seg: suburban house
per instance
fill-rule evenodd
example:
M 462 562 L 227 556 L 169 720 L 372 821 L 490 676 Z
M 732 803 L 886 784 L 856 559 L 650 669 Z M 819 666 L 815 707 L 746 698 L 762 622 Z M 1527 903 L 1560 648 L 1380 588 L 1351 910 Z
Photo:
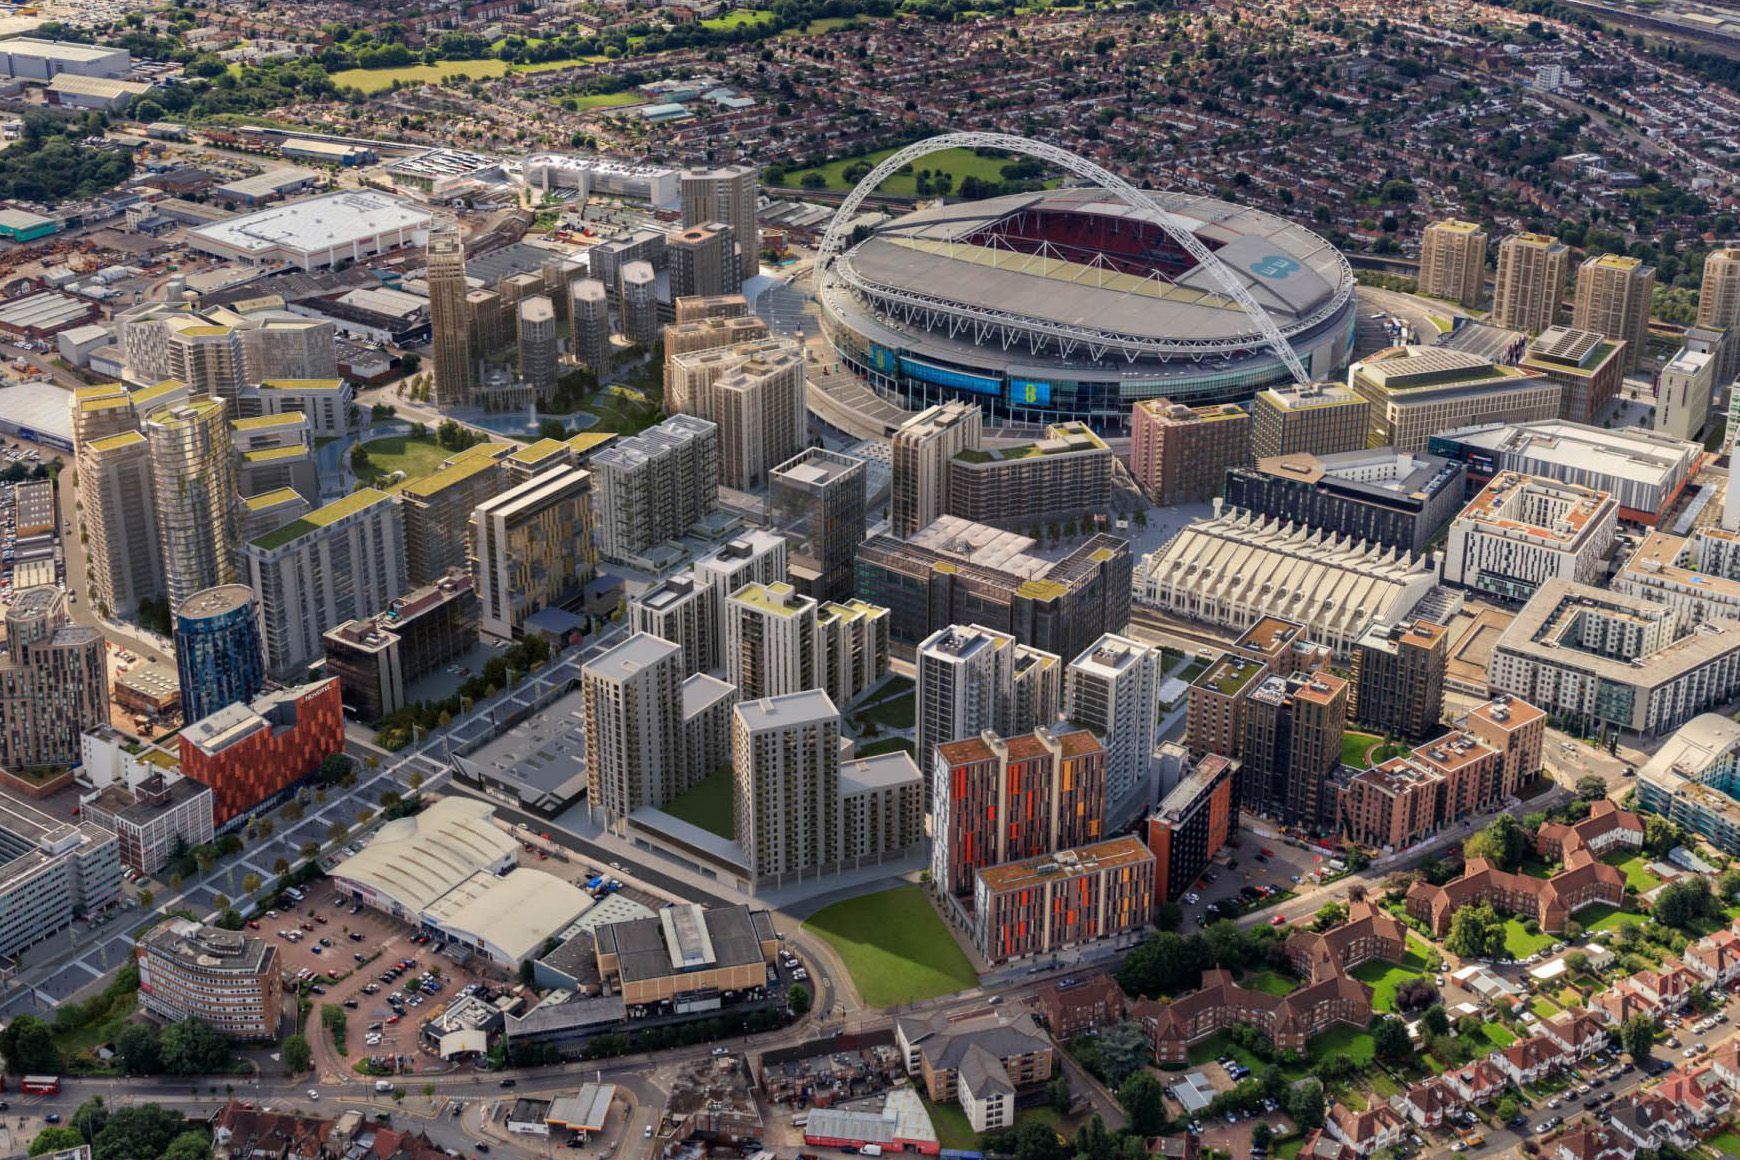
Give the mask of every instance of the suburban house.
M 1337 1100 L 1327 1109 L 1325 1126 L 1329 1134 L 1362 1157 L 1397 1143 L 1406 1132 L 1406 1121 L 1385 1103 L 1376 1103 L 1363 1111 L 1354 1111 Z
M 1435 1077 L 1413 1085 L 1391 1100 L 1392 1105 L 1417 1126 L 1434 1129 L 1442 1126 L 1447 1112 L 1462 1107 L 1464 1102 L 1441 1078 Z
M 1599 1016 L 1583 1009 L 1573 1008 L 1558 1013 L 1541 1022 L 1542 1034 L 1556 1043 L 1570 1061 L 1580 1061 L 1602 1050 L 1608 1045 L 1609 1037 L 1604 1020 Z

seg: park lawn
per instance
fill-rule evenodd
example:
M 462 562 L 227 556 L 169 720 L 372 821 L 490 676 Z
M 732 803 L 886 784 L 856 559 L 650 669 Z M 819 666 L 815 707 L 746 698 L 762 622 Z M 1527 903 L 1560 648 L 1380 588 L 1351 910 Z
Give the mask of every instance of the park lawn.
M 609 59 L 601 55 L 512 64 L 510 72 L 518 73 L 539 73 L 586 65 L 602 63 Z
M 782 35 L 787 37 L 812 36 L 834 31 L 855 25 L 861 18 L 850 16 L 836 16 L 812 19 L 803 29 L 788 29 Z
M 1240 985 L 1248 989 L 1259 991 L 1279 997 L 1289 994 L 1298 987 L 1299 981 L 1271 971 L 1264 971 L 1245 975 L 1240 981 Z
M 937 1104 L 924 1097 L 924 1104 L 930 1116 L 932 1126 L 942 1147 L 953 1150 L 969 1151 L 976 1150 L 978 1143 L 978 1136 L 973 1130 L 964 1111 L 958 1103 Z
M 973 176 L 989 182 L 1002 182 L 1001 169 L 1013 159 L 1001 157 L 983 157 L 966 148 L 953 148 L 922 158 L 913 164 L 914 173 L 891 175 L 879 188 L 882 193 L 893 196 L 917 196 L 916 169 L 926 169 L 933 173 L 947 173 L 953 176 L 955 191 L 966 177 Z M 840 159 L 812 169 L 789 171 L 786 185 L 800 186 L 806 173 L 820 173 L 824 181 L 823 189 L 848 191 L 856 184 L 845 179 L 844 171 L 859 161 L 873 166 L 898 150 L 889 148 L 853 157 Z M 1055 181 L 1047 181 L 1047 186 L 1056 185 Z
M 771 10 L 755 8 L 739 8 L 719 17 L 711 18 L 701 21 L 702 27 L 715 30 L 729 30 L 741 27 L 758 27 L 776 20 L 776 14 Z
M 865 1005 L 889 1008 L 977 986 L 977 974 L 920 887 L 914 884 L 831 904 L 811 916 L 804 925 L 828 941 L 841 956 Z
M 1254 1072 L 1265 1065 L 1262 1061 L 1245 1049 L 1233 1043 L 1229 1035 L 1223 1031 L 1215 1034 L 1191 1047 L 1187 1057 L 1190 1066 L 1194 1067 L 1214 1061 L 1222 1057 L 1231 1057 Z
M 1409 949 L 1405 954 L 1403 962 L 1399 964 L 1378 960 L 1372 960 L 1355 967 L 1351 973 L 1356 978 L 1373 987 L 1372 1007 L 1375 1012 L 1396 1012 L 1395 991 L 1403 982 L 1426 977 L 1426 959 Z
M 1648 859 L 1638 851 L 1624 850 L 1610 853 L 1601 860 L 1623 871 L 1627 886 L 1634 894 L 1644 894 L 1654 889 L 1662 884 L 1662 880 L 1647 868 Z
M 683 792 L 663 807 L 664 812 L 697 826 L 728 840 L 735 839 L 734 812 L 734 779 L 732 770 L 726 768 L 717 770 Z
M 503 76 L 509 69 L 507 61 L 492 59 L 442 61 L 435 64 L 424 64 L 378 69 L 349 69 L 332 74 L 331 79 L 334 85 L 341 88 L 354 88 L 366 94 L 389 90 L 395 82 L 410 84 L 436 83 L 449 76 L 461 76 L 474 79 Z
M 1308 1058 L 1315 1060 L 1335 1055 L 1343 1055 L 1362 1066 L 1370 1063 L 1375 1055 L 1375 1046 L 1373 1038 L 1367 1030 L 1347 1025 L 1338 1025 L 1308 1041 Z
M 1371 750 L 1382 742 L 1382 738 L 1376 735 L 1350 730 L 1343 733 L 1341 759 L 1343 764 L 1359 769 L 1368 768 L 1368 756 Z
M 1616 931 L 1626 926 L 1637 925 L 1647 922 L 1647 917 L 1641 914 L 1616 908 L 1607 904 L 1599 904 L 1579 911 L 1575 917 L 1588 933 L 1603 931 Z
M 382 438 L 362 444 L 370 459 L 367 469 L 358 475 L 363 482 L 373 485 L 381 485 L 397 471 L 405 472 L 405 480 L 417 479 L 430 474 L 445 460 L 455 453 L 443 447 L 433 438 L 402 435 Z
M 564 99 L 572 102 L 581 110 L 630 106 L 645 103 L 644 98 L 633 92 L 620 91 L 618 92 L 594 93 Z
M 917 751 L 914 742 L 906 738 L 898 737 L 890 737 L 867 742 L 857 745 L 855 749 L 856 756 L 862 758 L 893 752 L 904 752 L 910 755 Z
M 1537 952 L 1551 946 L 1555 940 L 1552 935 L 1545 933 L 1534 935 L 1528 933 L 1520 920 L 1513 917 L 1506 920 L 1504 928 L 1505 934 L 1505 953 L 1520 961 Z

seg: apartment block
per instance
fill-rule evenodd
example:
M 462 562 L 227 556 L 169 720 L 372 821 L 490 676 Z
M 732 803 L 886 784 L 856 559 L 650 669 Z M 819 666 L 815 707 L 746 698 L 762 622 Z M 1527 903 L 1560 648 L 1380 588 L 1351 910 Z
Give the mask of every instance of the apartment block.
M 826 693 L 816 689 L 738 703 L 734 710 L 732 760 L 735 779 L 735 832 L 757 882 L 799 880 L 838 860 L 842 849 L 839 806 L 840 796 L 839 712 Z
M 818 600 L 837 601 L 849 598 L 854 591 L 856 551 L 866 532 L 866 463 L 861 459 L 818 447 L 806 449 L 770 472 L 767 501 L 768 523 L 791 541 L 789 574 L 800 591 Z
M 242 584 L 231 584 L 196 593 L 175 610 L 175 646 L 183 721 L 198 720 L 229 704 L 253 699 L 264 687 L 266 676 L 264 648 L 260 630 L 259 605 L 253 588 Z
M 1581 584 L 1593 583 L 1604 575 L 1616 536 L 1618 504 L 1608 493 L 1546 479 L 1507 472 L 1497 475 L 1451 523 L 1442 572 L 1443 584 L 1474 590 L 1503 601 L 1526 602 L 1545 580 L 1557 578 Z
M 1255 395 L 1252 408 L 1251 441 L 1253 457 L 1258 460 L 1281 455 L 1304 454 L 1323 456 L 1365 449 L 1370 425 L 1370 402 L 1341 383 L 1319 382 L 1306 385 L 1289 385 L 1266 388 Z
M 1478 355 L 1443 347 L 1389 347 L 1349 366 L 1348 386 L 1371 403 L 1371 428 L 1367 443 L 1373 447 L 1390 446 L 1401 452 L 1424 451 L 1431 436 L 1442 431 L 1488 423 L 1520 423 L 1558 418 L 1564 387 L 1549 378 L 1514 367 L 1497 365 Z
M 1215 856 L 1237 834 L 1242 803 L 1241 764 L 1236 760 L 1212 753 L 1200 759 L 1149 815 L 1146 824 L 1146 841 L 1156 860 L 1155 903 L 1175 902 L 1192 888 Z
M 214 841 L 214 795 L 209 787 L 181 776 L 173 756 L 156 747 L 140 750 L 154 767 L 159 760 L 173 767 L 157 769 L 133 783 L 119 782 L 109 784 L 81 806 L 81 817 L 116 833 L 121 864 L 148 876 L 159 874 L 177 850 L 189 848 Z
M 154 510 L 164 564 L 165 587 L 170 605 L 174 608 L 198 591 L 236 580 L 236 514 L 238 493 L 231 438 L 225 420 L 225 402 L 207 395 L 152 412 L 144 424 L 153 481 Z
M 1244 708 L 1244 738 L 1239 753 L 1246 785 L 1246 801 L 1290 822 L 1314 829 L 1331 824 L 1334 804 L 1326 790 L 1329 777 L 1339 765 L 1348 707 L 1348 682 L 1323 670 L 1265 677 L 1248 694 Z
M 1340 536 L 1422 555 L 1464 503 L 1465 466 L 1436 455 L 1382 447 L 1325 455 L 1294 453 L 1257 461 L 1254 465 L 1229 469 L 1224 477 L 1227 506 L 1304 525 Z
M 736 252 L 736 235 L 732 226 L 722 222 L 704 222 L 690 226 L 668 238 L 667 246 L 670 292 L 673 299 L 698 297 L 715 298 L 738 293 L 743 279 Z
M 662 806 L 711 771 L 711 767 L 695 769 L 684 763 L 683 686 L 686 670 L 681 646 L 643 633 L 637 633 L 582 666 L 581 685 L 586 738 L 589 809 L 601 813 L 604 824 L 621 829 L 627 816 L 638 808 Z
M 1448 631 L 1444 626 L 1421 619 L 1408 623 L 1374 624 L 1359 640 L 1355 647 L 1350 714 L 1360 725 L 1388 736 L 1418 739 L 1435 732 L 1443 715 L 1444 679 L 1448 663 Z
M 921 770 L 932 771 L 936 747 L 943 742 L 975 737 L 987 731 L 1006 736 L 1023 733 L 1055 720 L 1061 703 L 1059 677 L 1060 657 L 1019 644 L 1012 635 L 976 625 L 951 625 L 932 634 L 917 646 L 915 663 L 916 683 L 916 754 Z
M 1064 672 L 1064 714 L 1075 727 L 1089 730 L 1101 739 L 1107 751 L 1106 800 L 1101 810 L 1109 827 L 1152 807 L 1158 792 L 1154 755 L 1160 686 L 1166 665 L 1160 649 L 1128 637 L 1108 633 L 1071 661 Z
M 995 448 L 969 448 L 956 452 L 947 465 L 946 513 L 983 524 L 1030 529 L 1061 520 L 1071 521 L 1109 511 L 1114 457 L 1112 451 L 1085 423 L 1074 422 L 1050 425 L 1044 438 L 1033 442 Z
M 983 415 L 978 407 L 964 401 L 936 405 L 906 420 L 891 437 L 892 488 L 891 513 L 892 536 L 903 539 L 914 535 L 948 512 L 949 465 L 958 453 L 980 448 Z
M 843 760 L 839 763 L 839 827 L 840 843 L 835 864 L 843 869 L 914 855 L 923 847 L 924 782 L 909 753 L 896 752 Z
M 819 635 L 817 629 L 817 601 L 798 594 L 790 584 L 782 581 L 767 585 L 745 585 L 725 599 L 725 675 L 745 700 L 755 700 L 820 688 Z
M 416 588 L 392 600 L 380 611 L 370 616 L 350 619 L 327 630 L 321 637 L 327 672 L 340 680 L 344 701 L 359 720 L 376 723 L 407 705 L 407 688 L 470 650 L 478 640 L 480 608 L 472 575 L 456 568 L 436 582 Z
M 1149 926 L 1155 902 L 1155 855 L 1135 836 L 1126 835 L 1091 845 L 982 869 L 976 874 L 971 934 L 976 950 L 990 964 L 1053 953 L 1135 933 Z
M 0 792 L 0 866 L 0 953 L 11 957 L 69 927 L 76 918 L 100 915 L 120 900 L 122 880 L 118 841 L 114 833 L 90 821 L 71 823 L 49 816 L 22 800 Z
M 1251 463 L 1252 434 L 1250 414 L 1231 404 L 1191 407 L 1161 399 L 1138 401 L 1131 410 L 1131 473 L 1152 501 L 1162 506 L 1205 501 L 1221 495 L 1226 469 Z
M 1491 317 L 1494 325 L 1531 334 L 1544 333 L 1555 325 L 1567 278 L 1570 248 L 1551 236 L 1529 233 L 1509 235 L 1499 243 L 1495 289 Z
M 81 733 L 108 719 L 109 697 L 104 636 L 96 629 L 71 623 L 65 594 L 45 584 L 16 592 L 4 614 L 7 652 L 0 660 L 0 768 L 21 772 L 79 764 Z
M 716 501 L 719 477 L 720 429 L 716 424 L 689 414 L 677 414 L 637 436 L 622 439 L 594 455 L 589 463 L 595 480 L 598 552 L 606 560 L 625 563 L 641 560 L 661 545 L 680 537 L 712 511 Z
M 450 457 L 432 474 L 405 482 L 398 491 L 405 533 L 407 577 L 410 584 L 429 584 L 453 569 L 467 566 L 470 553 L 468 546 L 472 513 L 478 505 L 509 488 L 508 477 L 500 459 L 511 449 L 501 444 L 483 443 Z
M 1609 339 L 1624 342 L 1624 369 L 1628 372 L 1638 368 L 1647 346 L 1648 325 L 1655 283 L 1655 269 L 1634 257 L 1610 254 L 1588 257 L 1579 268 L 1575 289 L 1572 325 L 1575 329 L 1600 333 Z
M 280 679 L 293 676 L 323 656 L 322 633 L 328 627 L 359 618 L 385 605 L 408 586 L 402 527 L 396 499 L 385 492 L 364 488 L 242 547 L 248 583 L 258 601 L 266 670 Z
M 760 263 L 760 233 L 755 219 L 760 186 L 756 167 L 745 165 L 730 165 L 715 168 L 683 170 L 680 176 L 683 226 L 687 228 L 710 222 L 721 222 L 730 225 L 736 241 L 740 281 L 746 281 L 758 274 Z
M 1187 695 L 1186 744 L 1192 757 L 1200 759 L 1211 753 L 1236 759 L 1244 742 L 1245 699 L 1262 679 L 1277 674 L 1314 670 L 1328 664 L 1329 653 L 1309 640 L 1304 625 L 1267 615 L 1256 620 L 1237 639 L 1231 649 L 1215 659 L 1195 678 Z
M 572 465 L 547 472 L 478 505 L 472 516 L 472 537 L 483 634 L 505 640 L 517 634 L 526 617 L 545 608 L 576 601 L 595 574 L 597 554 L 594 546 L 592 473 Z
M 1487 233 L 1475 223 L 1451 219 L 1432 223 L 1424 228 L 1421 243 L 1418 289 L 1422 295 L 1449 300 L 1470 308 L 1478 306 L 1484 298 Z
M 976 873 L 984 868 L 1090 844 L 1102 837 L 1106 755 L 1101 742 L 1086 730 L 1054 732 L 1043 728 L 1004 739 L 991 732 L 938 745 L 933 770 L 932 883 L 939 895 L 959 905 L 972 895 Z
M 283 986 L 276 945 L 264 939 L 173 917 L 140 938 L 135 949 L 140 979 L 140 1006 L 146 1013 L 171 1024 L 198 1017 L 232 1040 L 276 1040 L 283 1016 Z
M 1709 351 L 1692 350 L 1689 346 L 1680 348 L 1661 370 L 1656 387 L 1656 404 L 1653 416 L 1653 429 L 1672 438 L 1695 442 L 1701 441 L 1718 387 L 1715 376 L 1718 365 L 1717 355 Z
M 233 828 L 246 816 L 281 802 L 297 785 L 315 772 L 327 756 L 343 751 L 345 726 L 339 681 L 331 678 L 262 694 L 250 703 L 235 703 L 185 727 L 179 735 L 182 775 L 212 788 L 215 799 L 214 820 L 220 831 Z
M 1622 385 L 1626 360 L 1624 342 L 1609 339 L 1597 332 L 1554 326 L 1543 330 L 1530 343 L 1517 365 L 1521 369 L 1559 383 L 1562 389 L 1559 417 L 1574 423 L 1591 424 L 1597 422 Z

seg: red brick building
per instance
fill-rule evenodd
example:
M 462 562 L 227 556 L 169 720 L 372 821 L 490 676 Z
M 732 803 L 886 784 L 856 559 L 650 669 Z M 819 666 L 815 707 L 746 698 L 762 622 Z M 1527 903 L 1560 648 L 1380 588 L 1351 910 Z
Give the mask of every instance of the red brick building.
M 264 694 L 249 704 L 235 703 L 187 726 L 180 735 L 181 773 L 213 789 L 214 819 L 219 827 L 281 797 L 302 780 L 316 771 L 325 757 L 344 749 L 344 724 L 340 686 L 336 677 Z

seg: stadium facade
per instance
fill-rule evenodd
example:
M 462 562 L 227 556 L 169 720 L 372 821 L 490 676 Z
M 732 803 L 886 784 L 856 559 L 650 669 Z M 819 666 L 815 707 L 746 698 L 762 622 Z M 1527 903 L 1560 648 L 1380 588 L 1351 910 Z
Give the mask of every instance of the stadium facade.
M 1162 212 L 1214 255 L 1278 329 L 1314 381 L 1338 377 L 1348 364 L 1357 313 L 1352 273 L 1344 257 L 1324 239 L 1275 215 L 1206 197 L 1162 192 L 1131 196 L 1116 189 L 1071 186 L 920 210 L 887 223 L 824 263 L 816 281 L 824 332 L 841 361 L 890 401 L 912 410 L 959 398 L 976 402 L 994 424 L 1040 424 L 1082 419 L 1104 435 L 1125 435 L 1134 401 L 1163 396 L 1189 405 L 1248 400 L 1259 390 L 1297 377 L 1274 351 L 1258 320 L 1227 291 L 1223 273 L 1196 259 L 1160 222 Z

